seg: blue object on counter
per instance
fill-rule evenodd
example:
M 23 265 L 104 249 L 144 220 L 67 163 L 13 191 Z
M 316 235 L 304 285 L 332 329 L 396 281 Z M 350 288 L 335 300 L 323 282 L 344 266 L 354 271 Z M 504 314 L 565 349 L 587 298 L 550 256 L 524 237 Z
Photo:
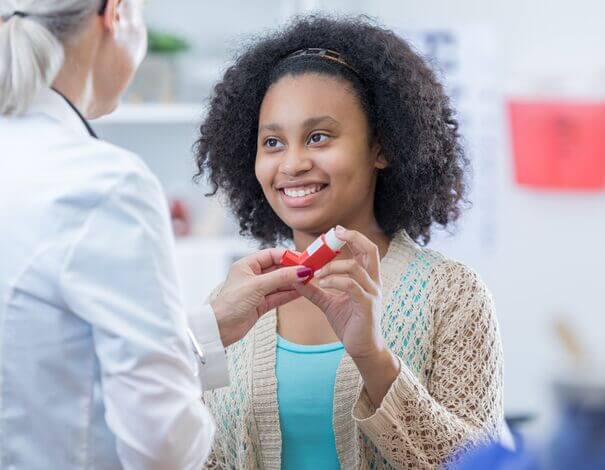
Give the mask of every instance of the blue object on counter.
M 499 444 L 492 444 L 475 448 L 466 454 L 455 464 L 448 467 L 448 470 L 482 470 L 486 469 L 493 470 L 541 470 L 537 457 L 533 452 L 523 447 L 523 442 L 519 434 L 513 432 L 516 450 L 512 451 Z
M 449 466 L 449 470 L 605 470 L 605 385 L 600 385 L 581 383 L 557 383 L 555 387 L 555 393 L 559 403 L 560 417 L 559 424 L 553 436 L 547 440 L 548 445 L 541 449 L 531 449 L 524 447 L 519 435 L 514 434 L 517 450 L 513 452 L 497 444 L 475 448 L 461 457 L 456 464 Z
M 560 425 L 551 442 L 547 453 L 548 463 L 548 468 L 559 469 L 588 470 L 605 470 L 605 386 L 574 384 L 566 384 L 558 383 L 556 387 L 557 395 L 561 404 L 561 414 Z

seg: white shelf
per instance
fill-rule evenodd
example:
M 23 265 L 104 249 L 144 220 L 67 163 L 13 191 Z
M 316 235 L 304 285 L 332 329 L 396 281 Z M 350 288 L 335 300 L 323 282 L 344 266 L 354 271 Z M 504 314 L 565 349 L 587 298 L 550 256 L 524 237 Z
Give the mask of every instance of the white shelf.
M 105 124 L 188 124 L 195 125 L 200 123 L 204 115 L 203 105 L 194 103 L 146 103 L 136 104 L 126 103 L 119 106 L 115 112 L 96 121 L 96 123 Z

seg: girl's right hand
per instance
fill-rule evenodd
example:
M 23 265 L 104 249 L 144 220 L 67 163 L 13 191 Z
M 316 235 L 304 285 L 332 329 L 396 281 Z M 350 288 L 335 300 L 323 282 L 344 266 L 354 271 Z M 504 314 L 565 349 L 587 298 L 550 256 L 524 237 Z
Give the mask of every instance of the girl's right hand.
M 297 284 L 296 289 L 324 312 L 334 331 L 355 363 L 363 379 L 366 390 L 375 407 L 379 407 L 391 386 L 400 372 L 400 362 L 386 346 L 381 330 L 382 286 L 379 269 L 380 259 L 378 247 L 366 237 L 358 232 L 337 227 L 337 237 L 346 242 L 353 255 L 353 259 L 333 261 L 316 273 L 317 285 L 309 284 Z
M 346 242 L 353 255 L 352 259 L 333 261 L 315 273 L 315 282 L 308 284 L 298 284 L 296 289 L 324 312 L 334 331 L 344 345 L 350 356 L 354 359 L 371 355 L 384 348 L 380 325 L 382 297 L 382 286 L 379 269 L 380 259 L 378 247 L 360 232 L 337 227 L 336 231 L 337 237 Z

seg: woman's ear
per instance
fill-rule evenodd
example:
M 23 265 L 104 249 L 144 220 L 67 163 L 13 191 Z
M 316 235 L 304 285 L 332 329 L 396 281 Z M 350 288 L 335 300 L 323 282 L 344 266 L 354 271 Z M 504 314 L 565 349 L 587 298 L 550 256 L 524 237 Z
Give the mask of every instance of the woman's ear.
M 105 10 L 103 14 L 104 25 L 107 30 L 113 33 L 115 31 L 117 22 L 119 21 L 119 8 L 123 0 L 108 0 Z
M 375 168 L 382 170 L 388 167 L 388 162 L 384 156 L 382 152 L 382 148 L 381 147 L 378 143 L 374 143 L 372 149 L 372 153 L 375 163 Z

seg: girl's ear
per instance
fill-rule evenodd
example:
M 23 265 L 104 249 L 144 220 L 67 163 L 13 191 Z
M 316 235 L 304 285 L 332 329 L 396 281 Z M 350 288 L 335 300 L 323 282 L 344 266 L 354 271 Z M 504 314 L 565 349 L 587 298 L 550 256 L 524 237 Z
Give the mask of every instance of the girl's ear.
M 374 143 L 372 149 L 372 153 L 375 163 L 375 168 L 382 170 L 388 167 L 388 163 L 382 152 L 382 150 L 381 146 L 377 143 Z

